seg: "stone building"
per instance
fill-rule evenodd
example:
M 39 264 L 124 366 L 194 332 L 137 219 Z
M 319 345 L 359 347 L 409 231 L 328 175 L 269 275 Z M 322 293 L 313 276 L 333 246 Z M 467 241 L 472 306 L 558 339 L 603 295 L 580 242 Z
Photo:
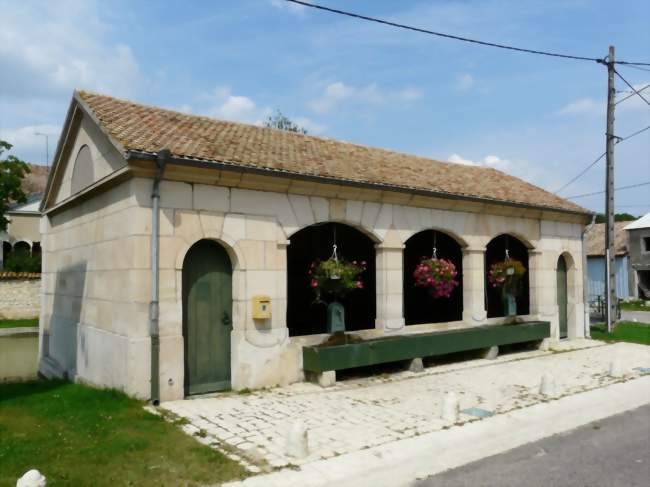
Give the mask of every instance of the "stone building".
M 142 398 L 178 399 L 190 394 L 229 388 L 256 388 L 304 380 L 302 348 L 325 339 L 325 309 L 313 300 L 307 273 L 311 260 L 329 258 L 335 242 L 340 256 L 367 262 L 364 286 L 345 303 L 347 327 L 364 337 L 421 333 L 503 323 L 504 312 L 497 292 L 486 284 L 486 267 L 508 254 L 522 261 L 527 270 L 523 291 L 516 300 L 520 320 L 550 320 L 552 339 L 582 337 L 585 329 L 583 287 L 583 228 L 591 218 L 587 210 L 521 180 L 489 168 L 457 165 L 338 141 L 173 112 L 87 92 L 76 92 L 71 102 L 42 205 L 42 228 L 44 248 L 40 359 L 41 372 L 119 388 Z M 429 255 L 435 245 L 438 254 L 455 262 L 461 283 L 450 299 L 436 302 L 413 287 L 413 266 L 422 255 Z M 198 368 L 216 373 L 193 377 L 187 372 Z
M 648 213 L 634 222 L 628 224 L 624 229 L 627 235 L 627 243 L 629 250 L 629 285 L 633 297 L 647 300 L 650 299 L 650 213 Z
M 9 221 L 6 232 L 0 232 L 0 242 L 2 245 L 2 252 L 0 252 L 0 270 L 4 269 L 4 264 L 11 253 L 16 251 L 34 254 L 41 252 L 40 217 L 39 207 L 41 202 L 41 194 L 34 194 L 29 196 L 28 200 L 24 203 L 16 204 L 12 205 L 7 212 L 7 216 Z

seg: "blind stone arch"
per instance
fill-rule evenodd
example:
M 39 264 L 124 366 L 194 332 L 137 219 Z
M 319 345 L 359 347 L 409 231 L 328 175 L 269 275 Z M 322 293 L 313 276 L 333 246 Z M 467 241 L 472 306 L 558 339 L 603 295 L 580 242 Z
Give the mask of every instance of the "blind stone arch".
M 71 183 L 71 193 L 74 194 L 80 191 L 94 182 L 94 168 L 91 151 L 89 145 L 83 145 L 79 150 L 76 157 L 74 165 Z

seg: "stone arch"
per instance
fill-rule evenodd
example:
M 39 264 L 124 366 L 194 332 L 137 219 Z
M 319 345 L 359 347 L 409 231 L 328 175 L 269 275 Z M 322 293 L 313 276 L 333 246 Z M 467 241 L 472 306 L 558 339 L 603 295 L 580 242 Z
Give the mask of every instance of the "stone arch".
M 190 248 L 198 241 L 204 239 L 213 240 L 222 245 L 230 257 L 233 267 L 233 271 L 240 271 L 246 269 L 244 254 L 235 239 L 221 232 L 213 232 L 207 231 L 205 232 L 197 232 L 183 239 L 183 243 L 178 250 L 175 263 L 175 270 L 182 270 L 185 257 Z
M 583 302 L 582 289 L 583 284 L 581 279 L 580 270 L 573 255 L 568 251 L 562 251 L 557 255 L 555 271 L 557 272 L 557 265 L 559 258 L 563 258 L 566 265 L 567 277 L 567 300 L 568 304 L 567 315 L 567 321 L 568 337 L 583 336 L 579 331 L 582 311 L 579 304 Z
M 71 181 L 71 194 L 74 194 L 91 185 L 94 181 L 94 167 L 92 153 L 90 147 L 84 143 L 80 148 L 75 159 Z
M 29 254 L 31 254 L 32 243 L 28 240 L 20 240 L 15 242 L 14 242 L 12 250 L 13 253 L 23 252 Z
M 486 247 L 491 242 L 495 239 L 501 236 L 506 235 L 515 239 L 523 244 L 526 249 L 530 250 L 534 250 L 536 247 L 534 243 L 525 236 L 517 232 L 513 231 L 503 231 L 505 232 L 500 232 L 490 237 L 485 244 Z
M 404 264 L 403 273 L 404 316 L 406 325 L 457 321 L 462 319 L 463 303 L 462 278 L 462 245 L 458 238 L 444 231 L 429 229 L 414 233 L 405 243 L 403 260 Z M 450 297 L 433 297 L 429 289 L 415 286 L 413 274 L 422 257 L 428 257 L 432 255 L 434 245 L 436 249 L 436 257 L 450 261 L 456 266 L 456 280 L 459 284 L 451 292 Z
M 366 236 L 375 244 L 381 244 L 384 240 L 375 231 L 374 229 L 369 228 L 362 224 L 344 219 L 330 219 L 326 220 L 316 220 L 312 223 L 298 227 L 293 227 L 287 232 L 283 225 L 280 225 L 286 236 L 287 240 L 290 240 L 293 236 L 302 231 L 311 227 L 332 223 L 337 223 L 353 228 Z
M 530 274 L 529 257 L 528 252 L 533 248 L 531 243 L 526 240 L 522 240 L 509 232 L 495 236 L 487 243 L 485 255 L 485 294 L 487 317 L 504 317 L 504 306 L 501 294 L 501 289 L 490 284 L 488 280 L 488 273 L 490 268 L 494 263 L 505 259 L 505 251 L 508 250 L 510 258 L 520 260 L 527 272 L 522 279 L 520 288 L 516 299 L 517 315 L 528 315 L 530 311 Z
M 317 259 L 325 260 L 331 257 L 335 231 L 338 257 L 351 261 L 365 261 L 367 268 L 363 276 L 364 288 L 353 291 L 348 298 L 342 300 L 346 310 L 346 326 L 348 330 L 370 329 L 375 327 L 376 309 L 376 259 L 375 252 L 376 240 L 354 226 L 336 221 L 329 221 L 308 226 L 291 235 L 287 249 L 287 326 L 292 336 L 326 333 L 326 304 L 316 302 L 308 274 L 310 263 Z
M 418 229 L 413 231 L 408 234 L 403 234 L 404 242 L 405 243 L 412 238 L 418 234 L 424 232 L 429 231 L 438 232 L 447 236 L 456 242 L 461 249 L 470 246 L 467 240 L 454 231 L 444 227 L 440 226 L 427 226 L 423 225 Z

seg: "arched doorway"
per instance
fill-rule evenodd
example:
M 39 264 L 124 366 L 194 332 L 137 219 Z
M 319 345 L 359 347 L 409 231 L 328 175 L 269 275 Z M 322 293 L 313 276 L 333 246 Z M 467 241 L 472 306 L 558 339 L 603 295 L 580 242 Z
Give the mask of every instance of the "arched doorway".
M 183 313 L 183 325 L 185 360 L 185 394 L 191 395 L 230 389 L 231 367 L 230 338 L 232 327 L 232 265 L 226 250 L 216 242 L 209 240 L 202 240 L 191 246 L 184 259 L 182 273 Z
M 485 260 L 485 280 L 487 317 L 501 317 L 505 316 L 504 306 L 501 288 L 492 286 L 488 281 L 488 272 L 493 263 L 503 261 L 506 257 L 506 250 L 508 256 L 521 262 L 526 270 L 526 272 L 521 280 L 519 289 L 516 298 L 516 315 L 527 315 L 530 311 L 528 248 L 522 241 L 511 235 L 503 234 L 492 239 L 486 247 Z
M 556 275 L 557 279 L 557 300 L 559 316 L 559 330 L 560 338 L 566 338 L 568 335 L 568 288 L 567 271 L 568 267 L 564 256 L 560 255 L 558 259 Z
M 455 321 L 462 319 L 463 304 L 462 281 L 462 251 L 458 242 L 443 232 L 431 230 L 425 230 L 414 235 L 406 241 L 404 252 L 404 315 L 406 325 Z M 434 298 L 428 289 L 415 286 L 413 273 L 423 257 L 431 257 L 435 246 L 437 258 L 449 260 L 455 265 L 457 273 L 456 279 L 460 283 L 452 292 L 450 297 Z
M 300 230 L 290 237 L 290 244 L 287 248 L 287 324 L 290 336 L 317 334 L 326 332 L 326 304 L 316 302 L 314 293 L 310 285 L 309 269 L 312 262 L 318 259 L 325 260 L 332 256 L 333 246 L 336 241 L 338 257 L 349 261 L 366 262 L 367 267 L 362 277 L 365 288 L 353 291 L 348 297 L 341 300 L 345 308 L 345 316 L 346 330 L 351 331 L 374 328 L 376 313 L 375 272 L 375 255 L 374 242 L 364 233 L 350 226 L 339 223 L 328 222 L 313 225 Z

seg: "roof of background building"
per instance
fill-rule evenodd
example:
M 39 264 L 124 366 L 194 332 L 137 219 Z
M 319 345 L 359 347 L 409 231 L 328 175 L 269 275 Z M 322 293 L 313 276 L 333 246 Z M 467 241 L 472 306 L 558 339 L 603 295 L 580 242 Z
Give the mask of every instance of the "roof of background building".
M 650 212 L 640 218 L 628 224 L 624 229 L 627 230 L 641 229 L 646 228 L 650 228 Z
M 96 118 L 104 131 L 127 152 L 155 153 L 164 148 L 169 149 L 174 157 L 211 162 L 225 163 L 234 167 L 268 170 L 272 174 L 296 175 L 334 179 L 342 182 L 371 184 L 384 189 L 396 188 L 429 192 L 433 195 L 469 197 L 488 201 L 512 203 L 589 214 L 586 209 L 522 180 L 491 168 L 456 164 L 334 140 L 285 131 L 191 115 L 135 103 L 80 90 L 75 96 Z
M 594 224 L 586 233 L 586 250 L 587 256 L 605 256 L 605 223 L 600 223 L 598 224 Z M 626 241 L 626 235 L 623 228 L 630 222 L 615 222 L 615 253 L 617 256 L 626 255 L 628 251 Z

